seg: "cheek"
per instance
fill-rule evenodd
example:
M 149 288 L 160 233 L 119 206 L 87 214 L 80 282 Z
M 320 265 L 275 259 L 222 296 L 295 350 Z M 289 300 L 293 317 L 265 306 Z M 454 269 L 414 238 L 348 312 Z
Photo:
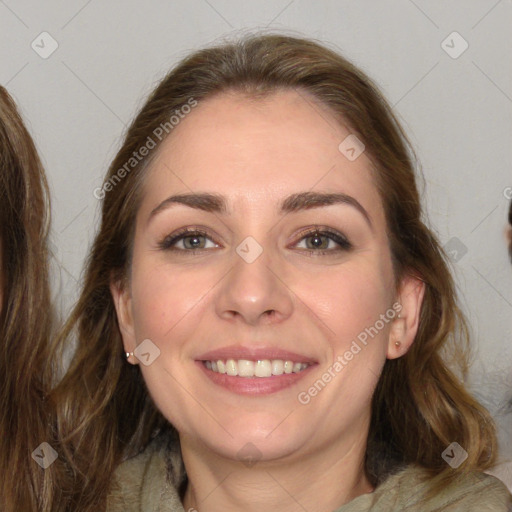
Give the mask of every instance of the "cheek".
M 132 307 L 136 337 L 138 341 L 148 338 L 163 342 L 173 337 L 173 331 L 177 332 L 187 323 L 187 319 L 194 316 L 194 310 L 201 307 L 201 303 L 205 301 L 207 292 L 213 288 L 215 281 L 210 273 L 199 272 L 191 269 L 172 269 L 168 266 L 160 262 L 155 262 L 152 258 L 141 259 L 133 265 L 134 271 L 132 275 L 132 292 L 133 300 Z
M 317 274 L 314 279 L 299 277 L 294 290 L 316 316 L 321 319 L 332 345 L 332 350 L 337 353 L 356 339 L 359 334 L 375 324 L 377 320 L 391 308 L 393 300 L 392 275 L 375 259 L 356 262 L 327 271 L 323 274 Z M 380 321 L 377 327 L 381 327 L 382 335 L 386 335 L 388 327 L 386 322 L 383 328 Z
M 342 423 L 346 428 L 352 422 L 356 422 L 368 408 L 383 365 L 386 358 L 388 335 L 395 312 L 392 308 L 393 296 L 391 284 L 392 278 L 378 263 L 379 259 L 369 257 L 366 261 L 359 260 L 357 264 L 349 264 L 319 278 L 308 290 L 304 284 L 300 293 L 308 298 L 308 305 L 327 327 L 324 331 L 326 335 L 326 347 L 329 355 L 323 362 L 319 371 L 304 382 L 299 399 L 301 404 L 309 402 L 323 412 L 325 424 L 337 431 Z

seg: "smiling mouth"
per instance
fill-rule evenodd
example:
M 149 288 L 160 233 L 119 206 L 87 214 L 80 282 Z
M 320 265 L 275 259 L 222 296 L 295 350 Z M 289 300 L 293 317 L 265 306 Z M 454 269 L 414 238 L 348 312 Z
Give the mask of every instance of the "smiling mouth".
M 240 359 L 230 359 L 224 360 L 221 359 L 217 360 L 206 360 L 202 362 L 206 369 L 216 373 L 234 377 L 244 377 L 249 378 L 253 377 L 266 378 L 287 374 L 300 373 L 312 365 L 310 363 L 296 362 L 291 360 L 277 359 L 262 359 L 258 360 Z

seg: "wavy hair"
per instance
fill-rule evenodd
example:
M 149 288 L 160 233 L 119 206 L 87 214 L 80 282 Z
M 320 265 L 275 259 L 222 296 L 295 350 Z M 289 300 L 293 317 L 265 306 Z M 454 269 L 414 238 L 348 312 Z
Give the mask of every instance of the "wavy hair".
M 120 179 L 120 170 L 152 133 L 192 98 L 199 102 L 223 92 L 235 92 L 253 100 L 285 88 L 309 93 L 363 141 L 373 165 L 374 180 L 384 206 L 397 286 L 405 272 L 419 277 L 426 285 L 417 336 L 406 356 L 386 362 L 372 400 L 372 415 L 364 468 L 372 485 L 376 485 L 400 466 L 414 463 L 424 468 L 434 494 L 467 471 L 488 469 L 495 461 L 497 444 L 494 423 L 488 412 L 469 394 L 456 372 L 466 375 L 468 364 L 469 332 L 465 318 L 458 306 L 454 284 L 445 255 L 435 235 L 426 225 L 417 188 L 414 153 L 401 126 L 375 84 L 361 71 L 335 51 L 312 40 L 276 34 L 256 34 L 201 49 L 184 58 L 155 88 L 128 128 L 121 147 L 110 166 L 104 183 L 116 183 L 103 197 L 101 223 L 87 260 L 82 293 L 59 339 L 62 346 L 75 334 L 78 346 L 69 370 L 54 393 L 62 450 L 69 465 L 64 486 L 71 490 L 68 504 L 73 511 L 103 510 L 113 471 L 121 461 L 143 451 L 154 436 L 173 429 L 151 401 L 138 366 L 127 365 L 109 284 L 128 278 L 135 224 L 144 176 L 159 148 L 152 151 Z M 440 455 L 455 440 L 469 453 L 466 462 L 456 470 L 449 467 Z M 450 369 L 453 362 L 459 369 Z
M 54 368 L 50 362 L 50 339 L 53 319 L 48 278 L 48 237 L 50 218 L 49 194 L 45 173 L 33 141 L 12 98 L 4 88 L 0 86 L 0 250 L 2 296 L 0 318 L 0 473 L 0 510 L 46 510 L 52 500 L 52 481 L 51 470 L 43 470 L 30 455 L 42 442 L 51 440 L 51 431 L 48 427 L 50 413 L 45 398 L 53 382 Z

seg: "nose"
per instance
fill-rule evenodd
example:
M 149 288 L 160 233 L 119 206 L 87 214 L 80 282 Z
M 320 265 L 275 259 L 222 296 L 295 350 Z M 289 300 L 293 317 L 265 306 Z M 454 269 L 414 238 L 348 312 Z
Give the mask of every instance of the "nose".
M 244 252 L 234 253 L 233 264 L 226 276 L 222 281 L 216 303 L 217 314 L 225 320 L 243 322 L 254 327 L 259 324 L 278 323 L 290 317 L 294 306 L 293 293 L 287 280 L 284 262 L 281 263 L 276 255 L 271 255 L 270 250 L 265 249 L 253 262 L 250 258 L 244 258 Z

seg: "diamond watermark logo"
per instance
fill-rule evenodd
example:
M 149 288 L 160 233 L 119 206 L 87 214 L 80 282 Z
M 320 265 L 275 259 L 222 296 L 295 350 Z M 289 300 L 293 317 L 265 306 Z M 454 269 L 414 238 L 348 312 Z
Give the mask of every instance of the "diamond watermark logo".
M 453 59 L 457 59 L 467 50 L 469 46 L 468 42 L 464 39 L 460 33 L 454 31 L 447 36 L 441 43 L 441 48 Z
M 141 361 L 143 365 L 148 366 L 152 364 L 160 355 L 160 349 L 149 339 L 145 339 L 140 343 L 134 351 L 134 355 Z
M 455 469 L 459 467 L 468 457 L 468 453 L 456 442 L 452 442 L 442 453 L 442 457 L 451 467 Z
M 341 153 L 350 161 L 355 161 L 365 150 L 365 146 L 363 142 L 354 134 L 350 134 L 339 144 L 338 148 Z
M 467 247 L 460 239 L 456 237 L 452 237 L 443 247 L 445 251 L 455 262 L 459 262 L 464 256 L 468 251 Z
M 34 460 L 44 469 L 46 469 L 58 458 L 58 454 L 52 447 L 49 443 L 43 442 L 33 451 L 31 455 Z
M 40 57 L 44 59 L 48 59 L 57 49 L 59 45 L 55 39 L 47 32 L 43 31 L 31 42 L 31 47 Z
M 248 263 L 252 263 L 262 254 L 263 250 L 262 246 L 251 236 L 248 236 L 237 246 L 236 251 L 238 255 Z
M 260 450 L 252 443 L 249 442 L 244 445 L 244 447 L 237 452 L 237 457 L 242 463 L 248 467 L 252 467 L 262 458 L 262 454 Z

